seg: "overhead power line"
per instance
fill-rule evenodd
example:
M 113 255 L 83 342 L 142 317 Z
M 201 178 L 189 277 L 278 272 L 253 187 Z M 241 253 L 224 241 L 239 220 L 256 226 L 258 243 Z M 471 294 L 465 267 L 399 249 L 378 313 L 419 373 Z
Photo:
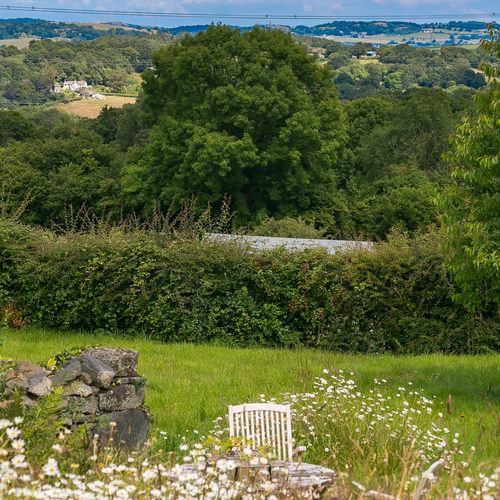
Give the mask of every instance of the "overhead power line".
M 263 20 L 268 21 L 272 19 L 281 20 L 365 20 L 382 19 L 386 20 L 393 19 L 408 19 L 421 20 L 453 18 L 458 19 L 497 18 L 499 13 L 492 12 L 476 13 L 422 14 L 360 15 L 356 16 L 326 15 L 286 14 L 243 14 L 209 13 L 165 12 L 113 10 L 103 9 L 61 8 L 53 7 L 19 6 L 0 5 L 0 10 L 19 12 L 31 12 L 50 13 L 96 15 L 134 16 L 139 17 L 178 18 L 226 19 L 241 20 Z

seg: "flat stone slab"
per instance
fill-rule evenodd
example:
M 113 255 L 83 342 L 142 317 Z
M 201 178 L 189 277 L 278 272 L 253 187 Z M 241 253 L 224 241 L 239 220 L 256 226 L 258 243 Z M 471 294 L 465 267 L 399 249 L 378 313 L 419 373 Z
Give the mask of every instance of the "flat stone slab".
M 310 493 L 311 496 L 305 494 L 305 498 L 314 497 L 332 485 L 336 477 L 335 471 L 318 465 L 305 463 L 291 462 L 273 461 L 268 466 L 254 467 L 255 471 L 262 469 L 270 469 L 271 479 L 275 484 L 287 484 Z M 238 458 L 234 458 L 221 457 L 234 464 L 235 477 L 246 477 L 246 472 L 238 469 L 253 469 L 247 462 L 243 462 Z M 189 463 L 180 465 L 180 470 L 184 473 L 192 473 L 198 470 L 199 464 Z M 258 488 L 258 482 L 254 485 Z
M 138 356 L 138 352 L 133 350 L 121 348 L 92 348 L 85 351 L 83 355 L 89 355 L 97 359 L 111 367 L 115 373 L 115 377 L 133 377 L 137 376 Z
M 300 462 L 293 462 L 289 463 L 276 461 L 271 463 L 271 479 L 285 479 L 288 483 L 298 487 L 318 487 L 323 488 L 332 484 L 337 474 L 332 470 L 322 466 Z

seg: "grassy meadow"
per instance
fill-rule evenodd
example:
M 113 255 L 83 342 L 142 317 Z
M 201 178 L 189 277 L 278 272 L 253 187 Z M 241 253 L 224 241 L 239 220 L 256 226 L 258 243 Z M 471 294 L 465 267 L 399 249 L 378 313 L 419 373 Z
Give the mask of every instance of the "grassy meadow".
M 21 38 L 4 39 L 0 39 L 0 47 L 2 47 L 13 46 L 20 50 L 28 47 L 31 41 L 35 40 L 39 40 L 39 38 L 35 37 L 19 37 Z
M 98 117 L 102 109 L 106 106 L 112 108 L 119 108 L 126 104 L 132 104 L 136 102 L 136 97 L 110 96 L 105 96 L 105 98 L 101 100 L 95 99 L 83 99 L 66 103 L 60 103 L 54 106 L 58 109 L 69 114 L 85 118 L 89 118 L 93 119 Z
M 476 460 L 500 464 L 500 355 L 491 355 L 464 357 L 435 355 L 408 357 L 340 354 L 309 350 L 237 349 L 210 345 L 162 344 L 147 340 L 119 338 L 111 335 L 75 333 L 28 328 L 21 331 L 9 331 L 4 337 L 0 352 L 3 357 L 43 362 L 59 352 L 76 346 L 99 345 L 133 348 L 139 351 L 139 371 L 148 379 L 147 402 L 155 418 L 155 426 L 175 441 L 175 436 L 196 429 L 202 432 L 210 430 L 213 419 L 224 414 L 229 404 L 258 400 L 260 395 L 279 397 L 282 392 L 308 392 L 315 376 L 321 376 L 324 367 L 332 371 L 339 369 L 354 371 L 352 378 L 358 383 L 360 390 L 369 391 L 375 378 L 386 380 L 385 391 L 396 393 L 399 386 L 422 389 L 427 397 L 435 397 L 434 408 L 444 414 L 439 424 L 459 433 L 465 447 L 476 446 Z M 451 409 L 446 403 L 451 394 Z

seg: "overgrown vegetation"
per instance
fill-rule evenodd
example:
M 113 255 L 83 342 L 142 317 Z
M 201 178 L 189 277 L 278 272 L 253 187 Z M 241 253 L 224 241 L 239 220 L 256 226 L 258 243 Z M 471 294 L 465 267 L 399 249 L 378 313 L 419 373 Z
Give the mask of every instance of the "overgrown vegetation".
M 461 288 L 457 298 L 473 309 L 482 309 L 485 302 L 495 303 L 500 307 L 500 136 L 499 132 L 500 120 L 498 111 L 500 104 L 500 67 L 486 64 L 484 70 L 492 82 L 488 90 L 476 98 L 476 112 L 473 117 L 464 121 L 458 131 L 453 150 L 447 157 L 451 167 L 451 172 L 454 182 L 442 193 L 438 196 L 438 203 L 442 212 L 442 223 L 447 232 L 448 258 L 451 269 Z M 491 41 L 482 45 L 500 60 L 500 43 Z
M 224 26 L 212 26 L 202 34 L 185 37 L 155 53 L 153 68 L 145 73 L 143 95 L 136 105 L 104 110 L 96 121 L 71 118 L 55 111 L 1 112 L 0 163 L 3 245 L 1 301 L 20 310 L 23 318 L 46 325 L 145 333 L 165 340 L 216 341 L 245 345 L 307 345 L 339 350 L 403 352 L 437 350 L 449 352 L 474 352 L 498 348 L 498 291 L 495 195 L 485 197 L 486 204 L 473 211 L 479 225 L 470 225 L 459 206 L 457 227 L 474 233 L 475 257 L 465 274 L 479 279 L 472 291 L 489 290 L 472 312 L 470 299 L 460 305 L 451 302 L 461 292 L 448 275 L 448 264 L 464 290 L 458 269 L 463 262 L 441 248 L 440 230 L 432 230 L 447 204 L 434 205 L 435 194 L 455 188 L 446 160 L 462 178 L 455 200 L 478 193 L 463 189 L 474 170 L 496 173 L 494 103 L 496 54 L 483 49 L 474 55 L 491 61 L 482 67 L 491 82 L 476 108 L 469 92 L 449 92 L 436 88 L 416 89 L 341 102 L 332 83 L 333 71 L 313 58 L 287 34 L 258 28 L 243 34 Z M 180 213 L 186 199 L 191 199 L 192 218 L 231 199 L 232 224 L 225 224 L 224 231 L 245 229 L 249 232 L 389 240 L 374 252 L 330 257 L 320 254 L 253 254 L 197 241 L 204 228 L 176 241 L 157 227 L 147 232 L 118 227 L 121 219 L 133 220 L 139 225 L 164 210 Z M 429 53 L 403 47 L 381 51 L 384 58 L 403 58 L 403 65 L 411 69 L 427 58 L 445 58 L 452 69 L 463 54 L 456 48 Z M 124 52 L 123 38 L 97 39 L 91 49 L 115 47 Z M 30 53 L 60 54 L 61 46 L 46 42 L 34 44 Z M 459 136 L 457 152 L 446 156 L 456 127 L 465 117 L 466 123 Z M 489 117 L 486 140 L 478 139 L 476 114 Z M 107 231 L 83 235 L 89 221 L 106 221 Z M 46 232 L 10 222 L 11 218 L 52 229 Z M 447 240 L 459 257 L 468 242 Z M 76 45 L 71 48 L 75 57 L 91 45 Z M 136 61 L 141 44 L 125 55 Z M 485 191 L 495 193 L 494 178 Z M 395 243 L 394 234 L 409 234 Z M 489 157 L 488 168 L 476 169 Z
M 319 251 L 296 253 L 281 251 L 252 253 L 232 245 L 170 237 L 154 232 L 113 230 L 92 234 L 68 233 L 58 236 L 48 231 L 34 230 L 2 221 L 4 255 L 11 255 L 3 270 L 2 289 L 4 300 L 13 303 L 26 319 L 40 325 L 78 329 L 118 331 L 132 335 L 147 335 L 164 341 L 213 342 L 244 346 L 308 346 L 338 351 L 415 353 L 420 352 L 474 353 L 499 350 L 498 319 L 494 313 L 472 316 L 461 306 L 452 302 L 454 287 L 446 270 L 437 231 L 411 240 L 396 233 L 388 243 L 381 244 L 373 251 L 347 253 L 331 256 Z

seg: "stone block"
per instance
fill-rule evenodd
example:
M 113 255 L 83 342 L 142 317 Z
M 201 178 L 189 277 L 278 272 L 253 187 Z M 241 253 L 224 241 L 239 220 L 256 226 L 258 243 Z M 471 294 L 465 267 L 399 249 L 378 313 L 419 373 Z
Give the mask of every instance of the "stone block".
M 69 411 L 74 415 L 83 414 L 87 414 L 94 415 L 98 413 L 98 401 L 97 396 L 93 395 L 92 396 L 86 397 L 69 396 L 67 399 Z
M 6 376 L 6 380 L 8 381 L 12 379 L 24 379 L 26 380 L 36 375 L 42 374 L 45 375 L 50 374 L 47 370 L 36 364 L 29 362 L 23 362 L 25 361 L 16 363 L 13 369 L 9 370 Z
M 83 354 L 77 358 L 80 362 L 82 373 L 88 375 L 96 386 L 104 388 L 108 388 L 115 376 L 115 372 L 110 366 L 110 365 L 91 355 L 87 354 Z M 86 376 L 84 380 L 88 380 Z
M 92 424 L 96 421 L 97 415 L 85 414 L 79 414 L 75 416 L 74 416 L 72 420 L 72 423 L 77 424 Z
M 86 350 L 84 354 L 89 355 L 97 359 L 110 366 L 114 371 L 116 377 L 134 377 L 137 375 L 138 353 L 133 350 L 121 348 L 92 348 L 87 350 Z
M 72 396 L 87 397 L 98 392 L 98 389 L 88 385 L 82 382 L 76 380 L 64 387 L 63 394 L 67 396 Z
M 51 377 L 54 385 L 63 385 L 76 379 L 82 374 L 82 369 L 80 361 L 78 359 L 74 358 L 66 364 L 57 372 Z
M 21 378 L 14 378 L 9 380 L 5 383 L 6 393 L 7 395 L 11 395 L 14 391 L 18 390 L 25 393 L 28 388 L 28 380 Z
M 5 378 L 6 382 L 5 386 L 8 394 L 12 393 L 15 390 L 20 390 L 23 392 L 27 391 L 29 387 L 29 380 L 35 377 L 45 377 L 49 372 L 40 366 L 29 362 L 18 362 L 12 369 L 8 371 Z
M 129 410 L 109 413 L 99 417 L 94 432 L 98 434 L 101 446 L 105 446 L 109 444 L 110 437 L 113 438 L 112 444 L 116 447 L 130 450 L 139 449 L 144 446 L 149 434 L 151 418 L 146 411 L 139 409 L 131 409 Z M 111 426 L 112 421 L 115 425 Z
M 36 405 L 36 401 L 29 397 L 25 395 L 24 397 L 23 395 L 22 401 L 23 405 L 27 408 L 32 407 Z
M 99 409 L 102 411 L 109 412 L 138 408 L 143 404 L 145 393 L 144 387 L 137 387 L 133 385 L 117 385 L 104 392 L 99 393 Z
M 27 392 L 32 395 L 39 397 L 45 396 L 51 392 L 53 384 L 52 380 L 42 373 L 41 373 L 34 376 L 28 380 L 28 385 Z

